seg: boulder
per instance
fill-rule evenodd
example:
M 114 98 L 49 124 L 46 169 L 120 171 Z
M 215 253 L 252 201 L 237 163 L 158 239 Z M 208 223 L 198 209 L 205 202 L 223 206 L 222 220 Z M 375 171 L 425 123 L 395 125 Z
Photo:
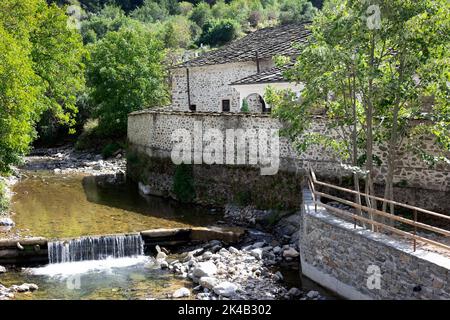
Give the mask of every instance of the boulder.
M 13 220 L 9 218 L 0 218 L 0 226 L 2 226 L 13 227 L 15 224 Z
M 181 288 L 175 291 L 172 295 L 173 298 L 178 298 L 189 297 L 191 293 L 190 294 L 190 290 L 184 287 Z
M 6 272 L 6 268 L 5 267 L 0 265 L 0 274 L 1 274 Z
M 234 254 L 238 254 L 240 251 L 234 247 L 230 246 L 228 250 L 230 253 Z
M 293 248 L 289 248 L 289 249 L 283 251 L 283 257 L 288 258 L 295 258 L 299 256 L 299 252 Z
M 302 294 L 301 290 L 300 290 L 297 288 L 294 287 L 290 289 L 287 294 L 292 297 L 297 297 L 301 295 Z
M 216 274 L 217 273 L 217 269 L 216 265 L 212 262 L 210 261 L 206 261 L 208 262 L 201 262 L 197 264 L 193 271 L 193 275 L 198 278 L 205 277 L 210 277 Z
M 309 291 L 306 296 L 310 299 L 313 299 L 319 297 L 319 292 L 315 291 Z
M 249 251 L 249 254 L 256 258 L 256 259 L 260 260 L 262 259 L 263 251 L 261 248 L 256 248 L 258 249 L 253 249 Z
M 216 278 L 212 277 L 201 277 L 199 281 L 199 284 L 203 287 L 208 289 L 212 289 L 218 285 L 219 283 L 219 282 Z
M 235 295 L 238 288 L 236 284 L 226 281 L 224 282 L 222 282 L 213 288 L 214 293 L 226 297 L 231 297 Z

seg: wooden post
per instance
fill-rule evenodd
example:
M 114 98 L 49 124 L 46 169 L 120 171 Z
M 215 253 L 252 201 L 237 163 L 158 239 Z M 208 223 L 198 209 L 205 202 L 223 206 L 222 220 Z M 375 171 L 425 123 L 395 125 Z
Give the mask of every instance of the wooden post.
M 417 223 L 417 210 L 414 210 L 414 222 Z M 416 250 L 416 240 L 414 237 L 413 242 L 413 247 L 414 247 L 413 249 L 415 253 Z M 414 234 L 416 237 L 417 230 L 417 226 L 415 223 L 414 228 Z

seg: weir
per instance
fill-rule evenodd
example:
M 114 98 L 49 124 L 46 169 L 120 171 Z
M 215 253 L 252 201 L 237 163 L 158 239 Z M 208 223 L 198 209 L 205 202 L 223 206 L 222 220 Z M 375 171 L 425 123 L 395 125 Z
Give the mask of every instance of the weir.
M 108 258 L 119 258 L 143 255 L 144 251 L 144 243 L 140 234 L 122 234 L 120 235 L 114 235 L 81 237 L 76 239 L 48 242 L 48 255 L 50 263 L 59 263 L 80 261 L 93 260 L 102 260 Z
M 171 248 L 197 243 L 207 242 L 211 240 L 219 240 L 228 244 L 238 243 L 245 233 L 245 229 L 240 228 L 194 227 L 193 228 L 155 229 L 147 230 L 136 233 L 108 235 L 86 236 L 73 239 L 48 240 L 44 238 L 33 238 L 0 240 L 0 265 L 35 266 L 68 262 L 95 260 L 102 260 L 108 258 L 121 258 L 155 254 L 155 245 Z

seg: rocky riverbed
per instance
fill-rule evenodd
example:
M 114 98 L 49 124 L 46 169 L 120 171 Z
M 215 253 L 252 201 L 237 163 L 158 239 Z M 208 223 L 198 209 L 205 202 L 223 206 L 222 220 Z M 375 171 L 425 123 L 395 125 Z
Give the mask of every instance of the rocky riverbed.
M 27 157 L 25 157 L 24 162 L 20 169 L 27 170 L 50 170 L 57 174 L 71 174 L 82 173 L 92 175 L 100 175 L 125 174 L 126 162 L 123 150 L 118 150 L 111 158 L 103 159 L 102 155 L 89 152 L 81 152 L 76 150 L 70 146 L 64 146 L 66 147 L 43 149 L 36 149 Z
M 303 291 L 295 287 L 289 287 L 285 281 L 282 273 L 277 270 L 277 266 L 282 263 L 291 262 L 298 263 L 299 253 L 294 244 L 273 245 L 265 240 L 254 242 L 241 247 L 225 246 L 219 241 L 213 240 L 206 244 L 183 253 L 180 258 L 174 259 L 166 254 L 159 247 L 156 259 L 162 269 L 166 269 L 183 278 L 190 278 L 195 285 L 192 291 L 187 288 L 179 288 L 169 298 L 184 298 L 193 297 L 200 300 L 220 300 L 225 299 L 248 300 L 298 299 L 302 300 L 313 299 L 325 299 L 316 291 Z

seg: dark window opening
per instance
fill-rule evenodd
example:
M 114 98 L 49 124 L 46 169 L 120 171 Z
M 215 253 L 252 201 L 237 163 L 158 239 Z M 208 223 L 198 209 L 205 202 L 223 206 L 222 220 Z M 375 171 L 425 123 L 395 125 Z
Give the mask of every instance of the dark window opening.
M 191 104 L 189 107 L 189 110 L 192 111 L 196 111 L 196 105 L 195 104 Z
M 230 100 L 228 99 L 224 99 L 226 100 L 222 100 L 222 111 L 225 112 L 230 112 Z
M 271 109 L 266 107 L 266 104 L 264 100 L 261 96 L 259 96 L 259 100 L 262 107 L 262 112 L 265 113 L 270 113 L 271 111 Z

